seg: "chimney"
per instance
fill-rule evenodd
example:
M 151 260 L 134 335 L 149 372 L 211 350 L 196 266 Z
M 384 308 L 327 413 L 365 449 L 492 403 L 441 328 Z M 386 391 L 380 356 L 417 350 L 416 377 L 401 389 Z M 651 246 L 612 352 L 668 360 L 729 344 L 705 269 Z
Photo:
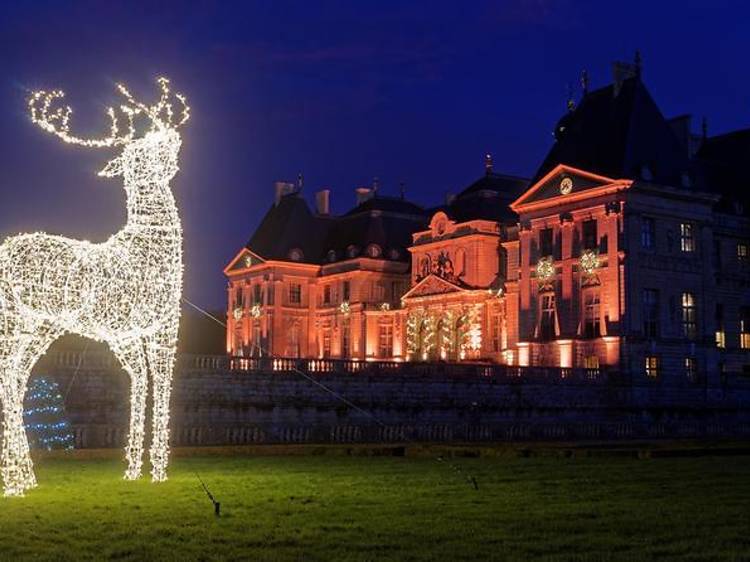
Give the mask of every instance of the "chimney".
M 373 189 L 369 187 L 359 187 L 355 189 L 356 197 L 356 201 L 358 206 L 371 199 L 372 199 L 375 193 Z
M 614 96 L 619 95 L 623 82 L 627 79 L 635 77 L 639 75 L 638 66 L 635 64 L 619 61 L 615 61 L 612 65 L 612 71 L 614 87 Z
M 277 181 L 274 183 L 275 193 L 275 205 L 278 206 L 282 197 L 289 194 L 296 192 L 295 184 L 289 182 L 281 181 Z
M 315 193 L 316 212 L 320 215 L 326 215 L 326 216 L 330 214 L 330 189 L 323 189 Z

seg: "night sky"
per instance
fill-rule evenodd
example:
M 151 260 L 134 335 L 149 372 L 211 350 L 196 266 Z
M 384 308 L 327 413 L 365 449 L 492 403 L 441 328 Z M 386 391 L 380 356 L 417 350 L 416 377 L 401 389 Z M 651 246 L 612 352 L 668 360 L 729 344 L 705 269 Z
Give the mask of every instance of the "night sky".
M 89 136 L 107 129 L 104 106 L 115 102 L 114 81 L 126 82 L 138 97 L 151 100 L 157 95 L 153 77 L 164 74 L 189 98 L 194 117 L 184 129 L 181 171 L 172 184 L 181 209 L 186 239 L 186 296 L 206 307 L 224 307 L 225 283 L 221 270 L 246 241 L 273 200 L 273 180 L 294 178 L 302 171 L 308 198 L 320 187 L 331 187 L 333 211 L 344 212 L 354 203 L 353 188 L 379 178 L 382 193 L 397 195 L 399 182 L 405 182 L 409 199 L 434 205 L 483 174 L 483 153 L 492 152 L 497 171 L 530 176 L 552 142 L 552 127 L 565 110 L 568 83 L 577 88 L 580 70 L 588 69 L 592 89 L 609 83 L 611 60 L 632 60 L 635 49 L 642 50 L 644 81 L 667 117 L 685 113 L 707 116 L 711 135 L 750 125 L 750 5 L 745 3 L 520 1 L 492 2 L 231 2 L 159 3 L 162 7 L 120 3 L 5 2 L 0 8 L 0 235 L 39 230 L 100 242 L 123 225 L 125 213 L 121 179 L 103 180 L 94 175 L 113 152 L 68 146 L 29 123 L 24 99 L 31 88 L 63 88 L 74 111 L 73 130 Z

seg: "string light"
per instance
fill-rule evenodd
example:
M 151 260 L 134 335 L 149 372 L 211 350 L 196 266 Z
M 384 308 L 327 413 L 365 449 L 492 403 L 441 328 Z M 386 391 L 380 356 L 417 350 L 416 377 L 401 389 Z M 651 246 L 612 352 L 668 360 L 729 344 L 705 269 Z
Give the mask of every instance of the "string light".
M 591 276 L 600 265 L 600 261 L 598 253 L 594 250 L 587 250 L 582 253 L 580 260 L 580 265 L 585 274 Z
M 0 354 L 1 395 L 4 414 L 2 468 L 5 496 L 18 496 L 37 484 L 24 428 L 22 403 L 31 369 L 55 339 L 68 332 L 108 343 L 131 379 L 131 414 L 125 478 L 134 479 L 141 475 L 147 389 L 150 381 L 153 387 L 153 434 L 150 452 L 152 480 L 165 481 L 169 450 L 169 406 L 182 288 L 182 229 L 169 182 L 177 172 L 181 139 L 177 130 L 190 116 L 184 96 L 170 92 L 168 79 L 159 78 L 160 100 L 151 106 L 137 101 L 123 85 L 117 85 L 126 102 L 119 107 L 122 117 L 112 107 L 106 111 L 112 122 L 109 136 L 99 139 L 85 139 L 70 133 L 71 107 L 52 108 L 64 95 L 60 90 L 34 92 L 28 101 L 32 121 L 46 131 L 54 134 L 67 143 L 90 147 L 122 147 L 122 152 L 99 172 L 100 177 L 122 176 L 127 200 L 127 221 L 125 227 L 100 245 L 41 233 L 23 234 L 7 239 L 0 247 Z M 149 127 L 143 136 L 136 137 L 136 117 L 146 121 Z M 182 105 L 179 120 L 173 110 L 173 97 Z

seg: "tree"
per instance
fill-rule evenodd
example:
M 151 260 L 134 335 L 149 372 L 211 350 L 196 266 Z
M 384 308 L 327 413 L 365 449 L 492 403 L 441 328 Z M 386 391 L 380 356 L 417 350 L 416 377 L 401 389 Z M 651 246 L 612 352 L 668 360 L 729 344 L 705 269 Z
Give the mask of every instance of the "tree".
M 66 416 L 62 397 L 57 384 L 54 380 L 38 377 L 31 380 L 26 396 L 24 414 L 24 421 L 30 445 L 33 448 L 48 450 L 55 449 L 72 449 L 74 445 L 74 436 Z

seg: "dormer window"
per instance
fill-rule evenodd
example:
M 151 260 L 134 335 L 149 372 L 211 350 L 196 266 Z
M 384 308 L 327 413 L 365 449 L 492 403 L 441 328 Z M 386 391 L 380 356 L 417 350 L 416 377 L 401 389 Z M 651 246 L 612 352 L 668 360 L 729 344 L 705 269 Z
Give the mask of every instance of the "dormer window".
M 302 261 L 303 257 L 303 253 L 301 249 L 297 248 L 293 248 L 295 249 L 290 250 L 288 255 L 290 260 L 293 261 L 297 262 Z
M 335 262 L 337 257 L 336 251 L 334 250 L 328 250 L 326 258 L 328 262 Z
M 347 255 L 349 258 L 353 258 L 359 255 L 359 248 L 355 245 L 349 245 L 346 251 Z
M 371 258 L 378 258 L 381 256 L 382 252 L 380 246 L 376 244 L 369 244 L 366 249 L 367 256 Z
M 400 255 L 400 253 L 398 249 L 393 248 L 388 251 L 388 255 L 389 259 L 394 260 L 395 260 L 399 259 Z
M 641 176 L 643 180 L 649 181 L 653 180 L 653 174 L 649 166 L 645 165 L 641 167 Z

